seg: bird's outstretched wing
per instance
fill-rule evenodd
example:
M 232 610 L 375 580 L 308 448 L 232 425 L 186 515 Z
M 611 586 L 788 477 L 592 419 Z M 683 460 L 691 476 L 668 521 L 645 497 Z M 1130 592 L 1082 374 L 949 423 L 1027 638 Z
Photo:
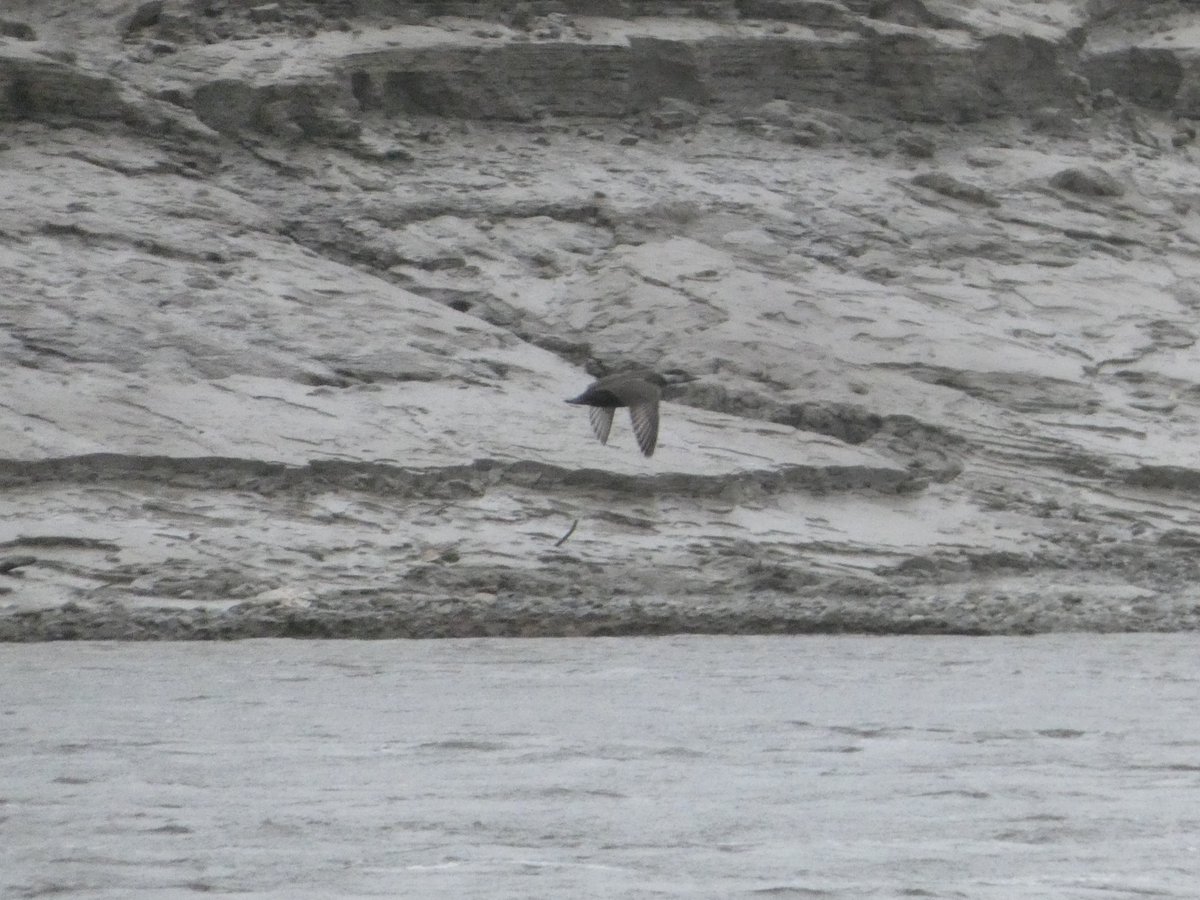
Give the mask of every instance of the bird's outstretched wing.
M 656 445 L 659 421 L 658 402 L 635 403 L 629 407 L 632 424 L 638 444 L 642 452 L 646 457 L 650 457 L 654 452 Z
M 602 444 L 606 445 L 613 421 L 614 411 L 611 407 L 594 407 L 589 407 L 589 416 L 592 428 L 596 436 Z

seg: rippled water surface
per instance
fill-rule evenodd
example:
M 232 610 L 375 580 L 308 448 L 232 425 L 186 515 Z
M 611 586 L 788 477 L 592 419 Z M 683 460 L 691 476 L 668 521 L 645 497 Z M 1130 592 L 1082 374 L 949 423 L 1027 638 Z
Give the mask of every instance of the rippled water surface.
M 287 898 L 371 897 L 478 898 L 744 897 L 1193 898 L 1200 895 L 1200 648 L 1194 635 L 1064 636 L 1030 638 L 683 638 L 405 642 L 248 642 L 228 644 L 49 644 L 0 647 L 0 897 L 97 898 L 223 896 Z

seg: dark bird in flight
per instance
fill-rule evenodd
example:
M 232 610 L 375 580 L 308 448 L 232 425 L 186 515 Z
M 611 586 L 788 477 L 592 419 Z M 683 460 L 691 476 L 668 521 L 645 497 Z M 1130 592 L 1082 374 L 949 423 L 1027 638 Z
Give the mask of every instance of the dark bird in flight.
M 581 395 L 565 402 L 589 406 L 589 417 L 594 432 L 602 444 L 607 443 L 616 407 L 628 407 L 636 438 L 642 453 L 649 458 L 656 448 L 659 420 L 659 404 L 664 387 L 677 382 L 693 380 L 690 376 L 679 375 L 670 380 L 657 373 L 638 371 L 611 375 L 592 383 Z

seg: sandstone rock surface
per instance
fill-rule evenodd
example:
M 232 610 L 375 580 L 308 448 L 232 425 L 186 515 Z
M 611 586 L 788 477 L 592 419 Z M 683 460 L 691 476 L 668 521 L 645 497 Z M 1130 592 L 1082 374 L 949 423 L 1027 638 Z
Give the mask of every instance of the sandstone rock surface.
M 1200 625 L 1200 378 L 1196 149 L 1182 136 L 1196 111 L 1198 32 L 1181 4 L 850 2 L 653 4 L 528 4 L 216 3 L 14 2 L 0 38 L 0 638 L 530 634 L 838 630 L 989 633 L 1076 629 L 1191 629 Z M 642 459 L 623 420 L 602 448 L 580 410 L 563 404 L 596 375 L 628 364 L 681 371 L 697 379 L 667 398 L 656 456 Z

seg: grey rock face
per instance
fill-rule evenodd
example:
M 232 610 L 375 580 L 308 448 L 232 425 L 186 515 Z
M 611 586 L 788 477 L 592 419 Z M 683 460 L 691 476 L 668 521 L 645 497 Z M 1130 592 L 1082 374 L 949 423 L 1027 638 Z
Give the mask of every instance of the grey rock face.
M 558 7 L 522 16 L 474 3 L 472 19 L 389 14 L 390 5 L 281 2 L 268 4 L 117 4 L 103 15 L 19 3 L 8 14 L 33 30 L 0 42 L 0 237 L 0 636 L 5 638 L 421 635 L 843 630 L 982 633 L 1077 629 L 1180 629 L 1197 627 L 1197 341 L 1193 147 L 1173 117 L 1194 90 L 1186 28 L 1175 29 L 1180 76 L 1171 102 L 1150 102 L 1105 66 L 1175 30 L 1169 14 L 1145 34 L 1088 18 L 1088 5 L 1032 12 L 1015 4 L 714 3 L 701 18 L 651 4 L 615 4 L 608 19 Z M 626 429 L 602 447 L 562 397 L 625 364 L 697 376 L 665 399 L 655 455 L 643 459 Z

